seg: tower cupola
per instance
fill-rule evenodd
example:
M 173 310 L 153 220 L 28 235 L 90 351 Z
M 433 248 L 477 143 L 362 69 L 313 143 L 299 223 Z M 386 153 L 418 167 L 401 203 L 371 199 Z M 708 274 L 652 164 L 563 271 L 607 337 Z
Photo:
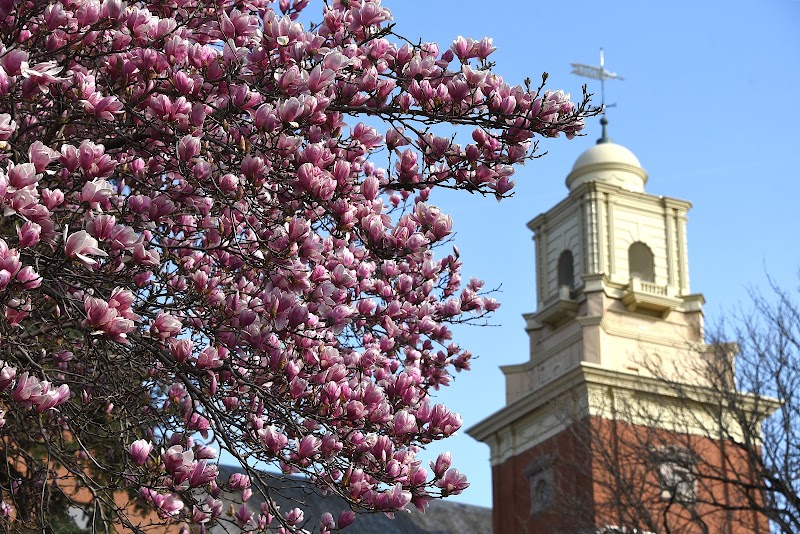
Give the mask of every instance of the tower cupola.
M 628 149 L 621 145 L 612 142 L 604 135 L 596 144 L 585 151 L 578 157 L 566 179 L 566 184 L 571 192 L 584 183 L 593 181 L 604 182 L 630 191 L 644 192 L 644 186 L 648 178 L 647 173 L 641 165 L 637 157 Z

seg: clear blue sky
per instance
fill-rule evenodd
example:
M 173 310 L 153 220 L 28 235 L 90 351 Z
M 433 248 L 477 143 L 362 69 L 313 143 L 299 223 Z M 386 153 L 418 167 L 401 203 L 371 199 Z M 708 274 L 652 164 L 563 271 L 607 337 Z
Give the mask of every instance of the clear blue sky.
M 800 109 L 800 0 L 625 2 L 562 2 L 450 0 L 383 0 L 393 13 L 399 34 L 439 43 L 445 49 L 457 35 L 494 38 L 496 71 L 514 84 L 528 76 L 537 81 L 542 71 L 550 73 L 549 86 L 579 95 L 584 80 L 570 74 L 570 62 L 597 64 L 600 46 L 605 48 L 607 68 L 625 77 L 625 81 L 607 83 L 607 102 L 618 103 L 609 113 L 611 138 L 632 150 L 649 173 L 648 192 L 692 201 L 688 230 L 691 287 L 706 296 L 706 321 L 712 323 L 727 311 L 747 302 L 747 287 L 765 287 L 767 273 L 788 289 L 799 286 L 800 244 L 797 218 L 800 211 Z M 485 278 L 488 287 L 502 285 L 502 307 L 492 320 L 498 327 L 460 330 L 457 339 L 479 356 L 470 373 L 463 374 L 438 397 L 463 416 L 465 429 L 504 406 L 504 381 L 498 366 L 528 360 L 528 349 L 521 314 L 535 310 L 534 247 L 525 223 L 566 196 L 564 179 L 576 157 L 599 137 L 599 125 L 592 119 L 585 138 L 546 140 L 540 146 L 550 154 L 518 170 L 516 196 L 501 203 L 468 195 L 432 198 L 454 217 L 457 243 L 465 263 L 465 275 Z M 472 485 L 457 501 L 491 506 L 489 448 L 461 432 L 440 447 L 453 451 L 454 465 L 469 475 Z

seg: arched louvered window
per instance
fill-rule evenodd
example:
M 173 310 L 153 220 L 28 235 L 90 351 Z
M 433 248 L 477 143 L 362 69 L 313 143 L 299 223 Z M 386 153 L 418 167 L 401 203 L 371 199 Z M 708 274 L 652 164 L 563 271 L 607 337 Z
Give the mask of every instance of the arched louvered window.
M 654 256 L 650 248 L 645 244 L 641 242 L 635 242 L 629 248 L 628 254 L 629 258 L 629 270 L 631 277 L 638 277 L 643 281 L 655 283 Z
M 557 279 L 559 287 L 563 286 L 574 287 L 574 274 L 573 255 L 569 250 L 565 250 L 559 255 L 557 270 Z

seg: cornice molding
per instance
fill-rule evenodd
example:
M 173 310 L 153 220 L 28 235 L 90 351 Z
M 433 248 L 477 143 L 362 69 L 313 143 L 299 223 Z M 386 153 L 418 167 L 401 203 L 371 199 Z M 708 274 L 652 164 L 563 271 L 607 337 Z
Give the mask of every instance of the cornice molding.
M 659 379 L 626 372 L 607 369 L 597 365 L 584 362 L 541 388 L 526 395 L 466 430 L 467 435 L 490 445 L 492 465 L 497 465 L 556 435 L 581 418 L 589 415 L 606 419 L 614 419 L 661 428 L 669 431 L 694 434 L 708 437 L 711 421 L 708 414 L 718 405 L 719 393 L 709 388 L 688 384 L 672 384 Z M 739 403 L 747 414 L 763 420 L 781 405 L 776 399 L 760 397 L 745 393 L 737 393 Z M 557 399 L 565 399 L 572 394 L 572 415 L 565 413 L 560 418 L 554 404 Z M 647 414 L 648 409 L 658 410 L 661 417 L 657 419 L 642 417 L 637 418 L 637 414 Z M 728 436 L 736 439 L 735 422 L 731 418 Z M 625 405 L 629 401 L 638 411 L 626 413 Z M 671 410 L 672 416 L 663 417 L 665 407 Z
M 555 221 L 561 213 L 578 204 L 582 197 L 588 193 L 604 193 L 609 195 L 609 200 L 617 204 L 620 199 L 660 207 L 661 209 L 668 208 L 675 209 L 681 212 L 681 216 L 685 217 L 686 213 L 691 209 L 692 203 L 686 200 L 647 193 L 631 191 L 618 186 L 600 181 L 591 181 L 582 184 L 569 192 L 568 196 L 549 210 L 538 215 L 526 224 L 532 232 L 537 232 L 542 225 Z M 594 164 L 602 166 L 607 164 Z

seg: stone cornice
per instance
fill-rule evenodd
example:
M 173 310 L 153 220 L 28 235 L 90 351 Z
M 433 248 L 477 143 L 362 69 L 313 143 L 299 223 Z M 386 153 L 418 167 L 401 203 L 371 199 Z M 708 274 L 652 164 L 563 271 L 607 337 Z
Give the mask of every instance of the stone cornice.
M 598 326 L 603 324 L 603 315 L 595 315 L 593 316 L 581 316 L 576 318 L 576 321 L 583 327 L 589 327 Z
M 576 367 L 538 389 L 524 396 L 512 404 L 503 408 L 466 430 L 467 434 L 480 441 L 485 441 L 493 434 L 513 424 L 519 419 L 539 408 L 545 404 L 584 382 L 583 373 L 581 367 Z
M 708 435 L 712 420 L 703 425 L 718 402 L 720 392 L 701 386 L 671 383 L 659 379 L 626 372 L 607 369 L 598 365 L 584 362 L 546 385 L 526 395 L 466 430 L 467 434 L 480 441 L 490 444 L 493 466 L 557 434 L 573 422 L 566 417 L 554 419 L 551 407 L 556 399 L 565 399 L 568 394 L 577 395 L 572 399 L 581 413 L 607 419 L 616 418 L 636 424 L 654 425 L 675 432 Z M 763 420 L 781 405 L 778 400 L 745 393 L 735 393 L 744 412 Z M 675 414 L 669 417 L 657 419 L 641 419 L 649 408 L 660 410 L 674 410 Z M 626 414 L 623 408 L 624 399 L 630 399 L 639 411 Z M 728 435 L 736 440 L 736 422 L 731 419 Z M 600 398 L 611 398 L 612 408 L 596 401 Z
M 604 332 L 612 336 L 634 340 L 667 347 L 680 348 L 690 351 L 708 352 L 709 349 L 707 344 L 693 342 L 683 339 L 679 340 L 674 337 L 670 337 L 648 334 L 639 330 L 632 331 L 609 326 L 604 322 L 601 325 Z
M 570 192 L 568 196 L 549 210 L 536 216 L 535 218 L 528 222 L 527 227 L 532 231 L 536 232 L 538 227 L 542 225 L 557 219 L 561 214 L 571 208 L 575 202 L 587 193 L 596 192 L 611 194 L 620 199 L 655 205 L 664 208 L 670 208 L 678 210 L 684 215 L 692 206 L 691 202 L 681 199 L 670 197 L 655 195 L 645 192 L 635 192 L 610 184 L 599 181 L 592 181 L 580 185 Z

